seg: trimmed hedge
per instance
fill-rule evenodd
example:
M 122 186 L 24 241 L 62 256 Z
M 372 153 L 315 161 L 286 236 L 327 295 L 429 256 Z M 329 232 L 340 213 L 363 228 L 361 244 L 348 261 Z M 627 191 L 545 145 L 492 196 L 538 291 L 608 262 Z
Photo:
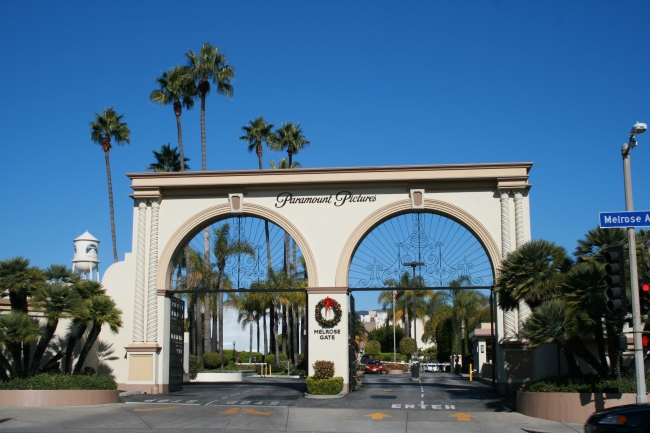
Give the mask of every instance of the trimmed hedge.
M 381 361 L 386 362 L 392 362 L 393 360 L 393 353 L 380 353 L 377 358 Z M 396 353 L 396 361 L 399 362 L 406 362 L 407 360 L 407 356 L 401 353 Z
M 307 377 L 306 381 L 307 393 L 314 395 L 335 395 L 340 393 L 343 389 L 343 377 L 337 376 L 339 377 L 335 377 L 327 379 L 317 380 L 312 377 Z
M 594 375 L 587 375 L 582 377 L 563 376 L 559 377 L 542 379 L 528 382 L 524 386 L 522 391 L 531 392 L 555 392 L 578 393 L 636 393 L 636 383 L 634 378 L 622 378 L 621 380 L 611 379 L 602 379 Z M 647 388 L 650 388 L 650 377 L 646 381 Z
M 274 354 L 267 354 L 264 361 L 265 362 L 268 364 L 275 364 L 275 359 L 276 359 Z M 288 360 L 288 356 L 285 354 L 281 352 L 280 353 L 280 361 L 286 361 Z
M 207 353 L 203 355 L 203 360 L 204 368 L 210 370 L 214 369 L 221 368 L 222 359 L 218 352 L 213 352 L 211 353 Z M 223 361 L 224 367 L 229 364 L 229 360 L 224 353 L 224 357 Z
M 117 384 L 111 376 L 103 375 L 97 375 L 77 374 L 73 375 L 62 373 L 44 373 L 26 378 L 19 378 L 13 379 L 7 382 L 0 382 L 0 390 L 117 390 Z

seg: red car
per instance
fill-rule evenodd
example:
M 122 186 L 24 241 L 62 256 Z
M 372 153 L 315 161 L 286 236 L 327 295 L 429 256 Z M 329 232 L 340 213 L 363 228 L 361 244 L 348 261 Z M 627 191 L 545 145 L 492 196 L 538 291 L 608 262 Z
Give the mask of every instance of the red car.
M 382 374 L 383 372 L 383 368 L 380 360 L 370 360 L 366 362 L 365 367 L 365 373 L 371 373 Z

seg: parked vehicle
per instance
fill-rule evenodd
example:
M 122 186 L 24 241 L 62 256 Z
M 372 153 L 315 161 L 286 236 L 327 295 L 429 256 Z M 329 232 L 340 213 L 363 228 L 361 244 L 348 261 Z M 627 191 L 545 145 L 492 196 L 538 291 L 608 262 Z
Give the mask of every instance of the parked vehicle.
M 365 367 L 365 373 L 371 373 L 382 374 L 383 372 L 383 367 L 381 361 L 377 360 L 370 360 L 366 362 Z
M 616 407 L 599 412 L 594 413 L 587 421 L 584 427 L 585 433 L 650 433 L 650 403 L 638 403 Z

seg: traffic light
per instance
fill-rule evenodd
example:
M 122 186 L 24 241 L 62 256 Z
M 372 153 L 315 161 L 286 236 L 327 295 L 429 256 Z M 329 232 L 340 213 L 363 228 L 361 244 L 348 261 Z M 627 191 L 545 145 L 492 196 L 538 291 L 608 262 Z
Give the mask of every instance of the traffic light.
M 650 349 L 650 332 L 643 332 L 642 335 L 642 345 L 644 350 L 646 350 Z
M 619 316 L 625 316 L 627 312 L 627 303 L 625 285 L 625 260 L 624 251 L 622 246 L 616 246 L 608 248 L 604 256 L 607 263 L 605 270 L 607 274 L 606 281 L 609 287 L 606 293 L 609 299 L 607 306 L 611 312 Z
M 647 315 L 650 310 L 650 279 L 639 279 L 638 284 L 639 289 L 640 309 L 640 315 Z

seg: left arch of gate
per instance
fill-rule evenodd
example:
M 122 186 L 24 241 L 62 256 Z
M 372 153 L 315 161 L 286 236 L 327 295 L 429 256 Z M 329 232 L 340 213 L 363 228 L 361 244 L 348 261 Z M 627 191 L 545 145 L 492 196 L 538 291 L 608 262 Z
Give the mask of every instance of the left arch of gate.
M 221 219 L 232 216 L 230 204 L 226 203 L 211 207 L 199 212 L 180 224 L 165 246 L 160 256 L 158 268 L 158 287 L 165 290 L 158 290 L 162 294 L 171 288 L 171 277 L 174 267 L 174 263 L 178 256 L 183 245 L 185 245 L 196 232 L 197 228 L 201 228 Z M 267 207 L 252 203 L 243 202 L 242 215 L 263 218 L 272 222 L 288 232 L 298 245 L 304 257 L 308 275 L 308 282 L 310 287 L 318 287 L 318 273 L 314 255 L 304 236 L 290 220 Z

